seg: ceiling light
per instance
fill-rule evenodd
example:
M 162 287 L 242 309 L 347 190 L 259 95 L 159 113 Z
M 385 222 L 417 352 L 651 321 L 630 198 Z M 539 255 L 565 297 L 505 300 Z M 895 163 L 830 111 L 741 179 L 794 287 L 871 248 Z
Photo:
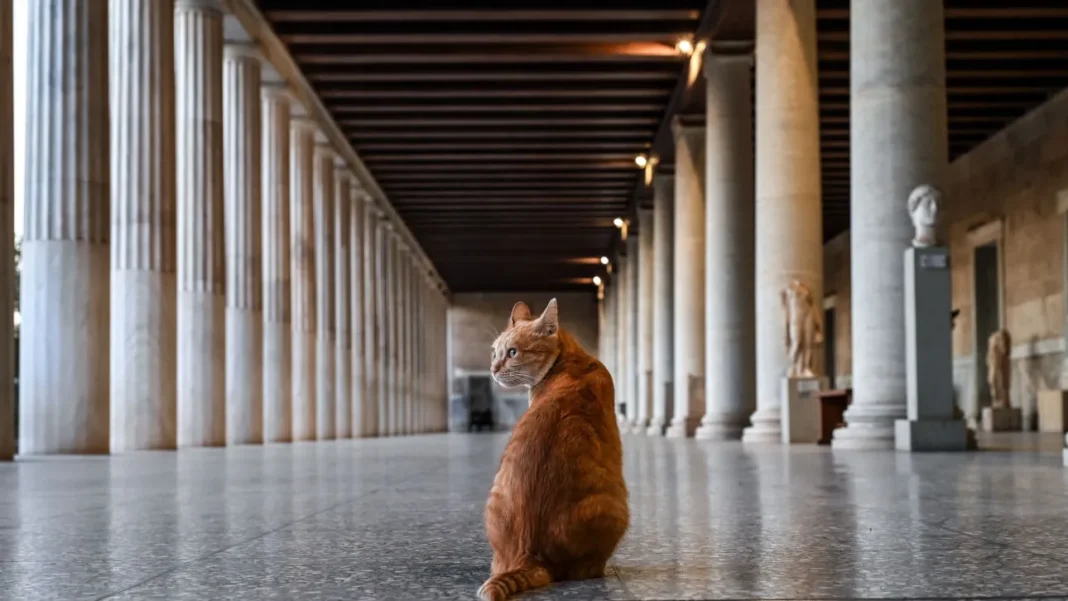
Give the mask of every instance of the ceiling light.
M 601 256 L 600 259 L 601 264 L 606 265 L 609 263 L 609 258 L 606 256 Z
M 593 279 L 593 284 L 597 286 L 601 286 L 602 280 L 599 276 L 594 276 Z
M 622 228 L 624 224 L 624 222 L 622 218 L 618 217 L 613 220 L 613 224 L 618 228 Z
M 694 46 L 691 40 L 687 39 L 680 39 L 676 45 L 676 49 L 679 53 L 687 55 L 691 55 L 694 50 Z
M 639 155 L 635 157 L 635 162 L 639 168 L 645 168 L 648 163 L 648 158 L 644 155 Z

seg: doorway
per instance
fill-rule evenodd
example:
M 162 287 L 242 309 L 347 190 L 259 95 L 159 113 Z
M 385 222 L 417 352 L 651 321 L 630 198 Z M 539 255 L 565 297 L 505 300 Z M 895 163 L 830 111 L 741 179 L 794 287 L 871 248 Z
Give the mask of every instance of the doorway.
M 975 326 L 975 343 L 976 405 L 969 413 L 969 417 L 977 417 L 981 410 L 991 405 L 991 396 L 986 381 L 986 358 L 989 337 L 1001 328 L 1001 294 L 999 244 L 994 240 L 977 246 L 973 250 Z

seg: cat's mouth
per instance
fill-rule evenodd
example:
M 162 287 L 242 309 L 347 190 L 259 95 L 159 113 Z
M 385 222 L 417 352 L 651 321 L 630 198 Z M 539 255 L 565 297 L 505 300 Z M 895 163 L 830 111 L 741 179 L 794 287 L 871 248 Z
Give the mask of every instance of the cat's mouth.
M 513 388 L 522 386 L 526 384 L 526 379 L 519 375 L 509 372 L 500 372 L 492 376 L 499 384 L 507 388 Z

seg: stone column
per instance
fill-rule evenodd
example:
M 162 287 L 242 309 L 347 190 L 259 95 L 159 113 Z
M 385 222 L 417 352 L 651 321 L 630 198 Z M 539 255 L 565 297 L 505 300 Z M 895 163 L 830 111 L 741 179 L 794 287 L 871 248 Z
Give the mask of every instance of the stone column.
M 288 90 L 281 84 L 265 85 L 262 90 L 263 156 L 263 201 L 262 218 L 264 298 L 263 366 L 264 422 L 264 442 L 290 442 L 293 437 L 292 425 L 293 393 L 292 367 L 293 363 L 292 344 L 293 332 L 292 313 L 290 204 L 291 200 L 290 131 L 291 100 Z
M 381 436 L 380 419 L 381 384 L 379 354 L 380 318 L 379 299 L 381 292 L 379 265 L 379 212 L 373 201 L 367 197 L 364 203 L 364 292 L 363 321 L 365 328 L 363 337 L 365 385 L 364 409 L 365 413 L 366 436 Z
M 388 246 L 388 265 L 386 281 L 387 287 L 388 330 L 387 339 L 388 368 L 387 373 L 388 423 L 388 435 L 393 436 L 399 434 L 400 401 L 399 344 L 400 327 L 399 284 L 399 268 L 401 248 L 395 229 L 391 225 Z
M 617 348 L 615 332 L 616 328 L 615 295 L 616 280 L 605 277 L 602 285 L 603 295 L 602 303 L 604 308 L 604 326 L 602 338 L 603 342 L 599 351 L 600 359 L 612 378 L 614 385 L 618 381 L 616 364 Z M 615 401 L 618 414 L 618 406 L 619 396 L 617 392 Z
M 390 272 L 392 239 L 392 225 L 380 214 L 378 219 L 379 225 L 377 235 L 378 240 L 376 269 L 377 269 L 377 303 L 376 325 L 378 329 L 377 341 L 378 353 L 378 411 L 379 417 L 378 424 L 379 436 L 391 435 L 390 420 L 392 409 L 391 396 L 391 379 L 390 374 L 393 364 L 390 356 L 392 307 L 390 290 L 392 277 Z
M 111 452 L 147 449 L 175 449 L 177 444 L 176 367 L 177 333 L 175 161 L 174 2 L 170 0 L 146 3 L 141 0 L 111 0 L 109 20 L 110 59 L 112 256 L 111 267 L 111 363 Z
M 653 179 L 654 205 L 652 222 L 653 256 L 654 265 L 652 277 L 653 296 L 652 349 L 652 413 L 647 435 L 663 436 L 667 423 L 668 411 L 674 397 L 672 386 L 674 376 L 673 357 L 674 347 L 673 325 L 674 213 L 675 184 L 673 175 L 658 175 Z
M 616 373 L 615 378 L 615 389 L 617 401 L 619 407 L 617 419 L 622 432 L 627 422 L 627 413 L 630 407 L 629 389 L 627 385 L 630 370 L 628 363 L 627 351 L 629 343 L 629 332 L 627 328 L 627 321 L 629 310 L 627 299 L 627 265 L 628 257 L 621 256 L 615 266 L 617 270 L 613 282 L 616 303 L 615 318 L 616 353 L 615 360 Z
M 909 247 L 914 232 L 906 209 L 906 199 L 915 187 L 922 184 L 941 185 L 948 162 L 948 150 L 944 18 L 943 3 L 920 0 L 853 0 L 851 10 L 851 234 L 850 238 L 853 336 L 853 402 L 844 416 L 848 426 L 834 431 L 833 448 L 893 448 L 895 419 L 906 417 L 906 375 L 904 269 L 903 251 Z
M 321 440 L 335 439 L 336 434 L 335 421 L 336 325 L 334 289 L 334 210 L 335 198 L 334 187 L 335 153 L 325 141 L 321 140 L 316 144 L 314 158 L 314 199 L 313 203 L 315 252 L 316 312 L 316 439 Z
M 639 353 L 639 298 L 639 237 L 631 234 L 626 241 L 628 255 L 626 265 L 626 302 L 628 311 L 626 318 L 627 340 L 626 355 L 628 368 L 626 385 L 627 389 L 627 418 L 628 426 L 627 431 L 637 431 L 639 427 L 640 402 L 638 390 L 638 385 L 641 375 L 638 357 Z
M 706 127 L 705 332 L 705 390 L 706 410 L 696 438 L 714 440 L 740 439 L 755 402 L 754 289 L 754 197 L 750 55 L 719 55 L 713 47 L 705 56 L 704 67 L 707 84 L 706 107 Z
M 108 31 L 99 24 L 108 22 L 108 0 L 57 2 L 37 0 L 28 3 L 24 212 L 20 303 L 19 428 L 18 448 L 20 454 L 107 453 L 109 449 L 109 162 Z M 12 2 L 6 2 L 4 11 L 9 21 Z
M 223 210 L 223 8 L 220 0 L 177 0 L 175 7 L 176 170 L 177 224 L 177 413 L 179 446 L 223 446 L 226 441 L 225 333 L 226 294 L 225 287 Z
M 12 3 L 4 1 L 0 7 L 0 234 L 10 241 L 14 239 L 13 132 L 13 92 L 14 88 L 12 64 L 13 34 L 13 18 Z M 0 340 L 8 341 L 0 347 L 0 386 L 5 387 L 0 394 L 0 460 L 12 459 L 15 451 L 14 420 L 14 337 L 13 320 L 0 319 Z M 0 244 L 0 315 L 14 315 L 13 294 L 15 289 L 14 244 Z
M 408 421 L 410 414 L 410 395 L 411 391 L 410 378 L 410 304 L 408 283 L 410 275 L 411 252 L 407 245 L 402 243 L 397 271 L 398 293 L 397 305 L 398 309 L 398 405 L 397 433 L 403 435 L 408 433 Z
M 636 434 L 644 434 L 649 426 L 653 400 L 653 305 L 654 292 L 653 283 L 655 265 L 654 258 L 653 238 L 654 230 L 652 209 L 639 209 L 638 268 L 638 325 L 637 329 L 638 351 L 638 388 L 637 392 L 638 404 L 638 420 L 631 430 Z
M 340 157 L 336 162 L 335 181 L 335 195 L 333 225 L 335 242 L 334 275 L 336 342 L 335 393 L 335 418 L 337 438 L 352 438 L 352 342 L 350 320 L 352 308 L 350 304 L 350 291 L 351 177 L 347 165 Z
M 357 179 L 354 176 L 351 182 L 349 227 L 350 231 L 350 288 L 351 302 L 349 307 L 351 328 L 352 417 L 351 430 L 353 437 L 364 437 L 368 435 L 367 426 L 368 413 L 365 406 L 367 398 L 367 377 L 365 351 L 365 333 L 369 322 L 365 322 L 365 307 L 364 292 L 366 288 L 364 264 L 365 258 L 365 214 L 364 199 L 365 193 Z
M 293 440 L 298 441 L 314 440 L 316 436 L 316 376 L 315 372 L 316 344 L 316 259 L 314 215 L 314 147 L 315 125 L 306 118 L 294 117 L 291 122 L 290 159 L 290 233 L 292 324 L 292 400 Z
M 262 167 L 261 62 L 253 44 L 226 44 L 224 51 L 224 150 L 227 297 L 226 336 L 227 444 L 257 444 L 263 442 L 263 334 L 264 330 L 262 260 Z
M 788 367 L 781 292 L 795 278 L 807 286 L 817 307 L 822 304 L 822 229 L 815 0 L 757 0 L 756 70 L 757 86 L 756 131 L 756 324 L 756 348 L 757 356 L 756 409 L 743 435 L 744 442 L 781 442 L 780 389 Z
M 673 324 L 674 336 L 674 410 L 667 436 L 677 438 L 693 436 L 705 409 L 705 172 L 705 132 L 703 127 L 689 126 L 677 122 L 673 124 L 676 148 L 675 196 L 674 213 L 674 278 Z

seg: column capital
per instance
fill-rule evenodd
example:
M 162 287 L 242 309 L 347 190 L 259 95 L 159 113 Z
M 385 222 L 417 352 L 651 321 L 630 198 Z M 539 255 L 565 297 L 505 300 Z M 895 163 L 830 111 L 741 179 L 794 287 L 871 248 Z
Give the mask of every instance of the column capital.
M 328 142 L 320 141 L 317 138 L 314 151 L 315 160 L 330 160 L 332 164 L 337 155 L 332 146 Z
M 309 133 L 314 135 L 316 128 L 315 122 L 307 117 L 291 113 L 291 118 L 290 125 L 292 129 L 298 130 L 304 133 Z
M 279 100 L 283 100 L 291 104 L 295 102 L 295 96 L 289 87 L 284 82 L 264 82 L 261 86 L 261 92 L 264 97 Z
M 336 171 L 343 172 L 343 175 L 349 175 L 351 178 L 352 174 L 349 169 L 347 161 L 339 154 L 335 152 L 335 161 L 334 163 Z
M 224 41 L 224 59 L 231 60 L 244 59 L 262 61 L 262 54 L 255 43 L 249 42 Z
M 704 133 L 706 125 L 693 122 L 693 115 L 688 119 L 682 115 L 674 115 L 671 121 L 671 128 L 675 141 L 681 136 L 687 133 L 696 132 Z
M 222 0 L 175 0 L 175 10 L 198 10 L 217 13 L 221 15 L 226 13 Z

